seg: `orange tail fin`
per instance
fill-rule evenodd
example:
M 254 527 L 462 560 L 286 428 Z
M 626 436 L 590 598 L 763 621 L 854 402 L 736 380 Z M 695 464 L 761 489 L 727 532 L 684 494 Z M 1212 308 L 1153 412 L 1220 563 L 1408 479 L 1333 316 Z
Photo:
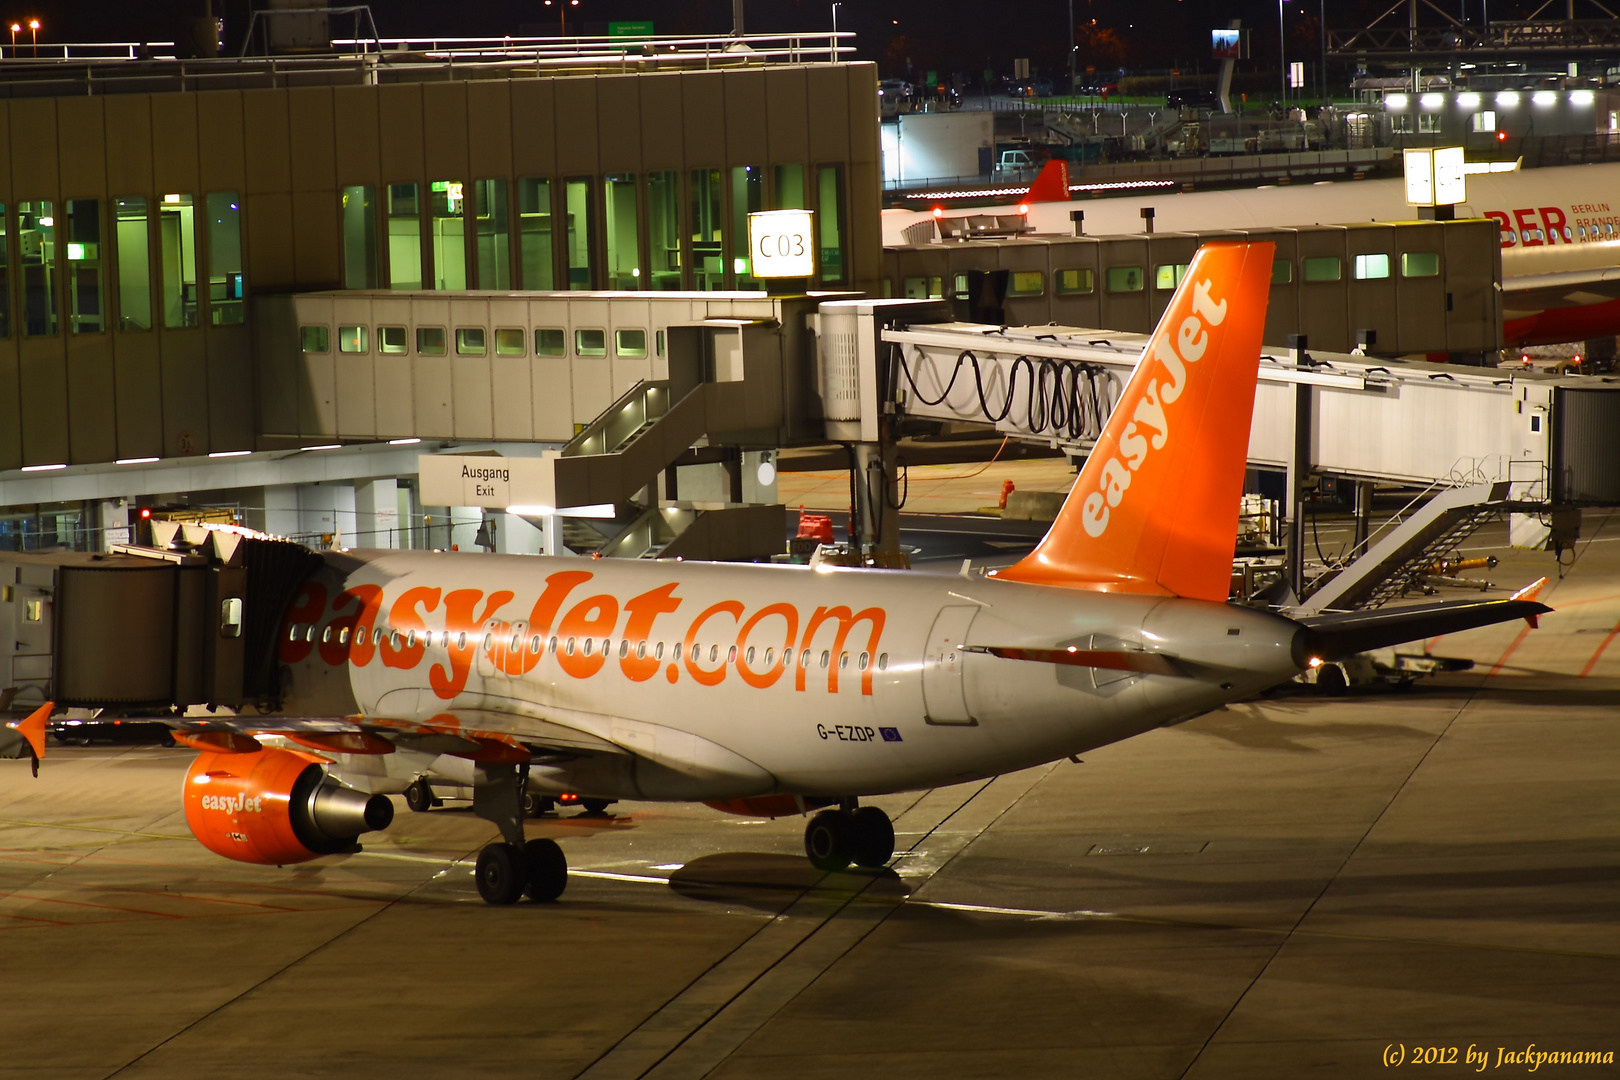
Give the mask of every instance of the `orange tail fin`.
M 1069 180 L 1067 162 L 1061 159 L 1054 159 L 1048 161 L 1037 176 L 1022 201 L 1026 203 L 1069 200 Z
M 1167 595 L 1218 601 L 1227 599 L 1274 251 L 1271 243 L 1211 243 L 1199 248 L 1050 531 L 1030 555 L 997 575 L 1000 579 L 1084 589 Z

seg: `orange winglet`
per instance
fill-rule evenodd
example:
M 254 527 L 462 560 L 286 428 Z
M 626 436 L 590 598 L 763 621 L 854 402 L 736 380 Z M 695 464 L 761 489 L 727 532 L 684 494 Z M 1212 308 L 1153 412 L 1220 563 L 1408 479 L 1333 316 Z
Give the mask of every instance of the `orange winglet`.
M 45 726 L 54 708 L 54 702 L 45 702 L 25 719 L 9 724 L 23 736 L 30 746 L 36 759 L 45 757 Z
M 1067 162 L 1061 159 L 1053 159 L 1046 163 L 1031 185 L 1022 202 L 1026 203 L 1069 200 L 1069 179 Z
M 234 732 L 224 731 L 190 732 L 182 731 L 172 731 L 171 735 L 176 742 L 199 751 L 242 754 L 255 753 L 263 749 L 263 745 L 251 736 Z
M 1540 593 L 1548 583 L 1549 577 L 1543 576 L 1536 581 L 1512 594 L 1511 600 L 1536 600 Z M 1525 620 L 1528 627 L 1532 629 L 1539 628 L 1539 615 L 1530 615 Z
M 1176 596 L 1222 602 L 1228 595 L 1274 252 L 1273 243 L 1208 243 L 1198 250 L 1048 534 L 1026 558 L 995 575 L 1000 579 L 1071 588 Z

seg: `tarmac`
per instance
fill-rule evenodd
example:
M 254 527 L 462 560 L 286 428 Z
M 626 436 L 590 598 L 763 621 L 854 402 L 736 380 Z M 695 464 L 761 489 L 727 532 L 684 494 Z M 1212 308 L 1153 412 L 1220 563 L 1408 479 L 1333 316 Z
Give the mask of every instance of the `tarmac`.
M 1620 591 L 1620 521 L 1592 513 L 1560 579 L 1550 554 L 1507 550 L 1503 528 L 1479 534 L 1466 550 L 1502 558 L 1489 576 L 1505 589 L 1554 574 L 1541 598 L 1557 610 L 1533 630 L 1520 622 L 1411 646 L 1476 661 L 1474 671 L 1333 699 L 1292 689 L 1054 764 L 976 784 L 872 800 L 895 817 L 898 855 L 885 871 L 818 874 L 802 856 L 800 820 L 752 821 L 689 805 L 619 804 L 597 818 L 571 810 L 528 827 L 562 842 L 573 876 L 560 902 L 490 909 L 476 897 L 471 863 L 495 831 L 457 803 L 420 815 L 405 810 L 359 854 L 279 869 L 224 862 L 189 838 L 177 796 L 190 753 L 152 746 L 51 748 L 36 782 L 24 762 L 0 761 L 0 1077 L 520 1077 L 655 1078 L 1362 1077 L 1415 1069 L 1425 1074 L 1620 1076 Z M 1536 1060 L 1545 1053 L 1596 1053 L 1596 1064 Z

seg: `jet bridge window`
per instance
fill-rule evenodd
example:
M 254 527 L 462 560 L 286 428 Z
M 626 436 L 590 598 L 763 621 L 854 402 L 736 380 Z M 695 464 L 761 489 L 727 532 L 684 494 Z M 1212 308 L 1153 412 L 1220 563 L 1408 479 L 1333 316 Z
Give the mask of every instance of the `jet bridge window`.
M 524 331 L 519 328 L 498 328 L 495 332 L 495 351 L 497 356 L 522 357 L 525 353 Z
M 1340 280 L 1342 271 L 1340 259 L 1336 256 L 1308 257 L 1303 262 L 1303 279 L 1307 282 L 1328 282 Z
M 1055 290 L 1058 295 L 1068 295 L 1089 294 L 1094 291 L 1094 273 L 1090 268 L 1057 270 L 1055 274 Z
M 367 327 L 356 325 L 354 326 L 340 326 L 338 331 L 340 352 L 351 354 L 364 354 L 368 352 L 368 336 Z
M 558 357 L 566 355 L 566 332 L 559 328 L 537 328 L 535 332 L 535 352 L 537 356 L 544 356 Z
M 486 333 L 484 329 L 480 328 L 457 328 L 456 333 L 456 350 L 458 355 L 471 356 L 484 356 L 486 352 Z
M 618 329 L 615 333 L 615 351 L 617 356 L 629 358 L 643 358 L 647 356 L 646 339 L 646 331 L 642 329 Z
M 1139 266 L 1109 267 L 1106 273 L 1106 286 L 1108 292 L 1113 293 L 1142 291 L 1144 286 L 1143 268 Z
M 378 326 L 379 351 L 384 354 L 405 354 L 407 350 L 407 332 L 405 327 L 401 326 Z
M 577 356 L 589 358 L 598 358 L 606 356 L 606 331 L 599 329 L 581 329 L 575 331 L 575 351 Z
M 300 327 L 301 351 L 305 353 L 327 353 L 329 349 L 329 329 L 327 326 L 304 326 Z
M 1439 275 L 1439 257 L 1437 252 L 1406 252 L 1401 255 L 1401 277 L 1434 277 Z
M 1155 267 L 1155 288 L 1159 290 L 1172 290 L 1180 284 L 1186 273 L 1189 264 L 1163 264 Z
M 1044 295 L 1044 273 L 1038 270 L 1014 271 L 1009 276 L 1008 296 L 1016 297 L 1031 297 Z
M 1290 284 L 1293 280 L 1293 263 L 1287 259 L 1275 259 L 1273 263 L 1271 282 L 1272 286 Z
M 445 328 L 439 327 L 418 327 L 416 331 L 416 351 L 418 355 L 429 356 L 445 356 L 447 351 L 447 340 Z
M 1359 254 L 1354 257 L 1354 277 L 1359 280 L 1384 279 L 1390 277 L 1390 260 L 1389 255 L 1381 253 Z
M 942 297 L 943 286 L 941 277 L 932 277 L 918 276 L 905 278 L 903 282 L 902 296 L 909 299 L 937 299 Z

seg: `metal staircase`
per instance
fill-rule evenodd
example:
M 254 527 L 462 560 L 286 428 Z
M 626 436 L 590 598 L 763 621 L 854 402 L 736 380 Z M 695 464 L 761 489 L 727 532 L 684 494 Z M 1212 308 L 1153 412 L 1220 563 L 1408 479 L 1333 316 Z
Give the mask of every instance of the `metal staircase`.
M 1486 522 L 1508 507 L 1509 483 L 1503 482 L 1448 489 L 1438 494 L 1337 574 L 1323 579 L 1298 610 L 1303 614 L 1375 608 L 1423 587 L 1418 580 Z

